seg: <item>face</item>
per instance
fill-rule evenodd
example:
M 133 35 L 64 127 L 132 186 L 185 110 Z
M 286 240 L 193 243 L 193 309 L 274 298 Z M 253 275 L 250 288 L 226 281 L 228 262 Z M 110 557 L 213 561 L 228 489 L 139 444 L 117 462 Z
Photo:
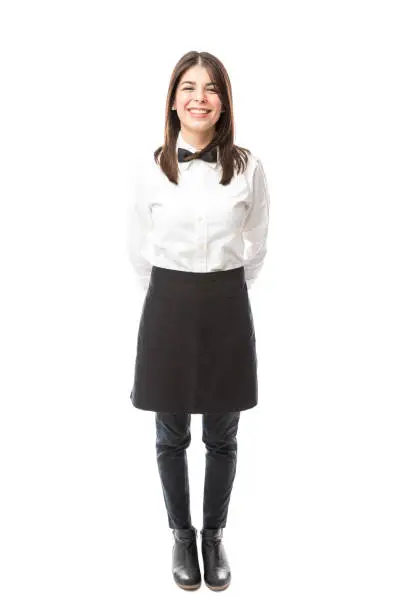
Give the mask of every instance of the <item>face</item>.
M 216 89 L 216 84 L 212 81 L 205 67 L 193 66 L 186 71 L 180 79 L 178 87 L 176 91 L 175 100 L 173 105 L 176 109 L 182 128 L 190 132 L 200 132 L 205 133 L 209 131 L 213 131 L 221 113 L 222 105 Z M 196 115 L 190 109 L 205 109 L 210 112 Z

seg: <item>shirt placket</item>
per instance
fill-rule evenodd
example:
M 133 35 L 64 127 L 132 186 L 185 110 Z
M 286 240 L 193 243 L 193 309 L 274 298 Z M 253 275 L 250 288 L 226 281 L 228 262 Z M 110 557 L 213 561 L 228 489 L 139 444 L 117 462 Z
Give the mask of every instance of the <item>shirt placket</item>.
M 204 206 L 203 193 L 205 197 L 205 187 L 201 170 L 197 162 L 188 166 L 188 174 L 185 178 L 193 210 L 194 210 L 191 222 L 193 235 L 192 237 L 194 253 L 193 256 L 193 271 L 200 272 L 207 272 L 207 232 L 205 211 Z
M 202 272 L 207 272 L 207 228 L 203 194 L 205 195 L 205 187 L 203 184 L 203 178 L 202 169 L 198 165 L 193 169 L 196 170 L 195 191 L 198 197 L 196 195 L 196 231 L 197 253 L 197 271 Z
M 206 261 L 207 257 L 207 230 L 205 217 L 202 204 L 200 203 L 198 210 L 197 220 L 197 224 L 198 232 L 197 230 L 199 253 L 199 268 L 202 273 L 207 271 Z

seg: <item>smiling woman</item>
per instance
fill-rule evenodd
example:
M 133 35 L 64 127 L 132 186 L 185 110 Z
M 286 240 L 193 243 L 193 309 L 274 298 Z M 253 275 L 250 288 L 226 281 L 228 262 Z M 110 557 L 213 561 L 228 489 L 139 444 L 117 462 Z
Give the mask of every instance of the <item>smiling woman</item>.
M 176 585 L 186 589 L 197 589 L 201 583 L 195 531 L 191 521 L 186 450 L 190 442 L 190 414 L 201 414 L 203 418 L 203 440 L 207 448 L 204 493 L 202 544 L 205 582 L 210 589 L 220 590 L 230 586 L 231 572 L 222 540 L 236 468 L 237 446 L 236 436 L 241 412 L 256 406 L 258 401 L 258 364 L 254 323 L 248 290 L 259 274 L 265 260 L 269 215 L 269 194 L 261 160 L 247 149 L 234 144 L 231 83 L 223 65 L 213 54 L 193 51 L 182 57 L 172 73 L 167 98 L 164 143 L 139 166 L 138 194 L 132 210 L 129 239 L 132 262 L 141 287 L 146 291 L 139 327 L 133 385 L 130 396 L 134 408 L 156 412 L 156 453 L 169 524 L 175 536 L 172 571 Z
M 207 68 L 203 65 L 195 65 L 186 70 L 183 77 L 176 90 L 175 98 L 172 110 L 176 110 L 180 121 L 182 132 L 187 138 L 188 141 L 199 150 L 205 148 L 211 141 L 215 132 L 215 125 L 219 119 L 222 111 L 222 104 L 217 91 L 216 82 L 207 79 L 210 78 Z

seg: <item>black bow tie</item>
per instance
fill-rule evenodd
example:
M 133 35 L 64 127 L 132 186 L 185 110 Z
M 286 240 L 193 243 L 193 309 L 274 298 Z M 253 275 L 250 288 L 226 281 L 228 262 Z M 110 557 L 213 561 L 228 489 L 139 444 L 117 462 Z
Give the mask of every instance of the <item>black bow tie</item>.
M 206 152 L 202 155 L 198 158 L 207 162 L 212 163 L 217 162 L 217 150 L 214 148 Z M 178 148 L 178 162 L 192 161 L 194 160 L 185 160 L 186 157 L 191 155 L 193 153 L 186 149 L 182 148 Z

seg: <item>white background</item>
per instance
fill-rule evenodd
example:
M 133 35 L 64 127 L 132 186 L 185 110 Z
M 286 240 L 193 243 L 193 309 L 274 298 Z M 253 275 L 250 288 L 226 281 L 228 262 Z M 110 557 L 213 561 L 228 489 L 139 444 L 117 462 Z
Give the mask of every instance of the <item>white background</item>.
M 166 610 L 270 609 L 279 612 L 406 611 L 408 606 L 407 399 L 407 267 L 408 165 L 407 24 L 403 2 L 315 2 L 185 3 L 81 2 L 3 2 L 0 14 L 1 215 L 0 219 L 1 303 L 1 475 L 0 608 L 6 612 L 40 609 L 44 612 Z M 262 158 L 272 198 L 267 261 L 250 295 L 256 329 L 259 365 L 259 406 L 241 415 L 238 437 L 238 465 L 224 540 L 232 571 L 232 585 L 221 595 L 203 588 L 191 595 L 175 586 L 171 573 L 172 533 L 168 526 L 156 462 L 154 414 L 135 409 L 129 400 L 142 299 L 125 252 L 125 209 L 132 201 L 138 153 L 155 149 L 163 142 L 165 100 L 171 72 L 178 59 L 189 50 L 209 51 L 222 60 L 232 81 L 237 143 Z M 200 415 L 192 416 L 192 442 L 188 451 L 193 524 L 200 530 L 205 459 Z

